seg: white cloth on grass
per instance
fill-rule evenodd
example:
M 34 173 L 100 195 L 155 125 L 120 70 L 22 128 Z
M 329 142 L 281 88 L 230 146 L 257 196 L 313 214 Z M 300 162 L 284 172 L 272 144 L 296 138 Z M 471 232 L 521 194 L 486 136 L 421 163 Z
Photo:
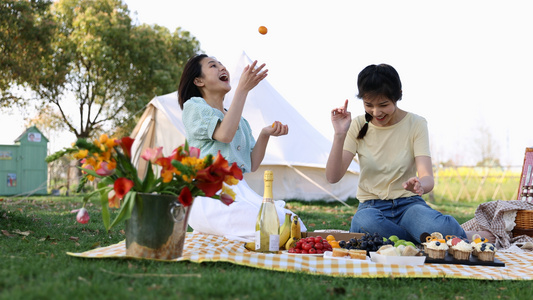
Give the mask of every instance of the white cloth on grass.
M 256 220 L 263 198 L 250 188 L 244 179 L 236 185 L 231 187 L 236 194 L 236 201 L 228 206 L 218 200 L 207 197 L 196 197 L 192 206 L 188 222 L 195 232 L 223 236 L 227 238 L 249 242 L 254 240 Z M 275 204 L 280 222 L 280 226 L 284 222 L 286 213 L 295 214 L 285 208 L 285 201 L 281 200 L 275 200 Z M 308 231 L 300 218 L 301 232 Z

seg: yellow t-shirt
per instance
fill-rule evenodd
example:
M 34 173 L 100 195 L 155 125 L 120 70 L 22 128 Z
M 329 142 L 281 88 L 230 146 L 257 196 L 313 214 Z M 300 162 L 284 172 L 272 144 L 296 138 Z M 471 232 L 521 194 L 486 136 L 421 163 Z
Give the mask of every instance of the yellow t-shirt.
M 429 139 L 427 125 L 427 121 L 422 117 L 412 113 L 408 113 L 399 123 L 386 127 L 379 127 L 369 123 L 368 131 L 363 139 L 356 139 L 361 127 L 365 124 L 364 114 L 353 119 L 344 144 L 344 149 L 358 156 L 360 167 L 360 174 L 357 197 L 360 202 L 373 199 L 380 199 L 385 200 L 411 196 L 415 194 L 403 188 L 402 183 L 417 174 L 414 157 L 419 156 L 430 156 Z

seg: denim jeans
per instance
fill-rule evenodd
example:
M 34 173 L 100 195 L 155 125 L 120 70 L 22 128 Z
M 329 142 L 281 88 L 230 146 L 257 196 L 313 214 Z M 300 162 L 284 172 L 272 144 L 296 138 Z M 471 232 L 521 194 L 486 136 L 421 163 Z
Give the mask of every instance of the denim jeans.
M 378 233 L 383 237 L 388 237 L 395 234 L 398 238 L 418 243 L 425 242 L 420 240 L 421 234 L 425 232 L 429 233 L 440 232 L 443 236 L 450 235 L 466 238 L 466 234 L 459 224 L 452 216 L 444 215 L 428 206 L 426 202 L 419 196 L 408 197 L 391 200 L 368 200 L 360 203 L 357 211 L 352 220 L 350 232 L 367 233 Z

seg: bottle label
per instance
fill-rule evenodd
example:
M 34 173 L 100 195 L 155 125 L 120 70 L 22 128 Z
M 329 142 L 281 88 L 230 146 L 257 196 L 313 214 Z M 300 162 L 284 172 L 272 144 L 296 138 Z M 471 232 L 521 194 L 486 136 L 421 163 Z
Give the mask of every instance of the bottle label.
M 279 251 L 279 241 L 280 237 L 281 236 L 272 234 L 273 235 L 269 235 L 268 242 L 269 242 L 268 249 L 267 251 L 271 252 L 275 252 Z M 259 230 L 255 232 L 255 250 L 260 250 L 261 248 L 261 234 Z
M 275 252 L 279 251 L 279 243 L 280 237 L 281 236 L 272 234 L 271 236 L 270 234 L 269 245 L 269 251 Z
M 261 235 L 259 230 L 255 232 L 255 250 L 259 250 L 261 247 Z
M 267 203 L 271 202 L 269 203 L 274 203 L 273 198 L 269 198 L 263 197 L 262 203 Z

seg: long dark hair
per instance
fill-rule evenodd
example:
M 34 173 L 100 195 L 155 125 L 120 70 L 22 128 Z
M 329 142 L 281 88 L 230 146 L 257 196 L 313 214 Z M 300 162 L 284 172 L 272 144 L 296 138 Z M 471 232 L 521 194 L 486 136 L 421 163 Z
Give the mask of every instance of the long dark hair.
M 200 63 L 202 59 L 203 59 L 209 56 L 205 54 L 197 54 L 189 59 L 185 66 L 183 70 L 178 88 L 178 99 L 180 107 L 183 109 L 183 104 L 188 100 L 193 97 L 202 97 L 201 93 L 197 86 L 194 83 L 195 78 L 202 76 L 202 67 Z
M 357 83 L 359 92 L 357 96 L 359 99 L 368 98 L 374 98 L 380 96 L 386 97 L 395 103 L 402 99 L 402 86 L 399 75 L 395 69 L 391 66 L 386 64 L 381 64 L 379 65 L 370 65 L 365 68 L 359 73 Z M 357 139 L 361 139 L 366 135 L 368 128 L 368 123 L 372 120 L 372 116 L 365 112 L 365 125 L 363 126 L 358 134 Z

